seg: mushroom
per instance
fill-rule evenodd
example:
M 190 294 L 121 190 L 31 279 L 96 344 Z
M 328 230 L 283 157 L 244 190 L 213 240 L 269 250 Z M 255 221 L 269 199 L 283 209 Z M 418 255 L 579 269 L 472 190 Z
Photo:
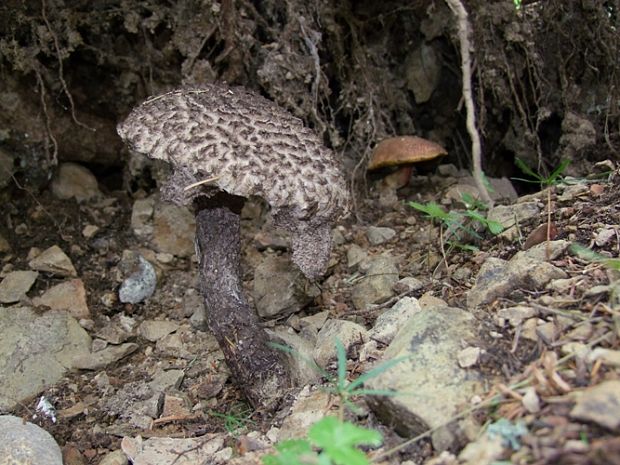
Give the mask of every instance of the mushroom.
M 291 233 L 292 260 L 309 279 L 316 279 L 324 273 L 331 254 L 331 225 L 348 211 L 348 192 L 338 162 L 331 151 L 324 147 L 317 136 L 298 119 L 272 102 L 245 89 L 210 84 L 200 88 L 180 89 L 150 98 L 132 110 L 127 119 L 118 125 L 118 133 L 133 151 L 167 162 L 173 172 L 161 187 L 162 197 L 179 205 L 193 206 L 196 216 L 196 246 L 200 269 L 201 291 L 206 305 L 208 326 L 215 336 L 237 383 L 253 405 L 273 408 L 291 382 L 281 353 L 268 344 L 268 336 L 255 313 L 243 296 L 240 275 L 240 212 L 246 197 L 262 197 L 270 205 L 275 224 Z
M 372 171 L 387 167 L 398 167 L 397 172 L 391 176 L 386 182 L 396 188 L 404 187 L 409 182 L 414 164 L 430 161 L 447 154 L 446 150 L 437 143 L 415 136 L 401 136 L 384 139 L 374 149 L 367 167 L 367 171 Z

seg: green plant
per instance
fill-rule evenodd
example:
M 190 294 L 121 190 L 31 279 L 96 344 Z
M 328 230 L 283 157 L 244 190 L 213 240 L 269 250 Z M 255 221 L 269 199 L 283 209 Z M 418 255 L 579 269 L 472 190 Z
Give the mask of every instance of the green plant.
M 540 174 L 533 171 L 523 160 L 516 158 L 515 163 L 522 172 L 530 177 L 530 179 L 518 178 L 513 178 L 511 179 L 529 183 L 538 183 L 542 188 L 554 185 L 561 181 L 563 173 L 570 163 L 570 160 L 562 160 L 558 166 L 547 176 L 545 177 Z
M 314 361 L 303 356 L 290 347 L 279 344 L 271 344 L 276 348 L 299 357 L 329 381 L 331 385 L 326 389 L 340 400 L 338 417 L 328 416 L 313 424 L 309 430 L 306 438 L 289 440 L 278 443 L 275 447 L 277 453 L 264 456 L 262 460 L 264 465 L 369 465 L 369 460 L 365 453 L 359 450 L 359 446 L 379 446 L 383 438 L 379 432 L 358 426 L 344 419 L 345 407 L 356 412 L 357 408 L 351 401 L 353 397 L 365 395 L 396 395 L 395 391 L 367 389 L 363 388 L 364 383 L 408 358 L 402 357 L 382 363 L 352 381 L 347 380 L 346 360 L 346 351 L 341 341 L 336 339 L 337 371 L 335 376 L 320 367 Z
M 421 204 L 417 202 L 409 202 L 408 205 L 426 214 L 431 220 L 438 221 L 445 227 L 446 231 L 447 243 L 453 248 L 474 251 L 478 249 L 474 246 L 466 243 L 473 239 L 483 239 L 477 231 L 479 225 L 494 235 L 500 234 L 503 230 L 503 226 L 498 222 L 487 219 L 486 215 L 481 212 L 488 209 L 484 203 L 469 194 L 465 193 L 460 196 L 466 209 L 464 212 L 452 211 L 445 211 L 441 206 L 434 202 L 429 202 L 426 204 Z
M 577 243 L 573 243 L 570 247 L 570 251 L 577 256 L 588 261 L 602 264 L 608 268 L 613 270 L 620 271 L 620 258 L 609 258 L 597 253 L 590 249 Z
M 209 415 L 223 420 L 224 426 L 227 432 L 233 436 L 237 436 L 240 429 L 241 429 L 248 425 L 253 424 L 251 419 L 252 409 L 247 404 L 241 403 L 235 403 L 227 413 L 222 413 L 212 410 L 208 411 Z

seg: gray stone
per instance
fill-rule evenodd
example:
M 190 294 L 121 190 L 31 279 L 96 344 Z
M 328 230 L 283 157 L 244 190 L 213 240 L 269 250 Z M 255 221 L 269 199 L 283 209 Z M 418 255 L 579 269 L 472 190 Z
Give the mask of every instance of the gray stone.
M 148 340 L 148 341 L 155 342 L 172 333 L 179 328 L 179 324 L 173 321 L 157 320 L 144 320 L 138 328 L 138 334 Z
M 350 269 L 354 269 L 363 262 L 368 259 L 368 254 L 363 248 L 356 244 L 351 244 L 347 250 L 347 267 Z
M 135 438 L 124 437 L 121 442 L 121 448 L 134 465 L 192 465 L 204 463 L 214 463 L 213 455 L 224 446 L 224 435 L 208 434 L 197 438 L 178 438 L 155 437 L 144 440 L 139 436 Z
M 416 278 L 409 276 L 410 277 L 405 277 L 401 279 L 395 284 L 393 288 L 396 293 L 400 294 L 406 292 L 416 291 L 422 289 L 424 286 L 423 282 Z
M 538 216 L 541 210 L 538 202 L 525 202 L 509 205 L 498 205 L 489 210 L 487 217 L 488 221 L 498 221 L 505 229 L 499 236 L 508 240 L 512 240 L 518 237 L 518 230 L 516 226 L 526 220 Z
M 318 334 L 313 354 L 314 359 L 320 367 L 325 367 L 329 361 L 336 358 L 336 340 L 339 340 L 347 351 L 355 344 L 366 342 L 368 339 L 368 333 L 366 329 L 359 324 L 344 320 L 337 320 L 333 319 L 327 321 Z
M 327 391 L 320 389 L 312 391 L 307 386 L 299 394 L 293 405 L 289 414 L 283 421 L 277 435 L 277 440 L 281 441 L 289 439 L 299 439 L 307 436 L 308 429 L 315 423 L 324 417 L 331 401 L 330 395 Z
M 153 234 L 152 243 L 158 252 L 163 252 L 172 254 L 179 257 L 189 257 L 195 253 L 194 241 L 195 233 L 195 218 L 188 208 L 166 203 L 158 203 L 155 207 L 153 218 Z
M 399 332 L 384 354 L 385 360 L 408 357 L 389 370 L 368 381 L 365 386 L 370 389 L 389 389 L 401 393 L 396 396 L 377 396 L 369 399 L 369 404 L 379 418 L 388 424 L 393 425 L 398 433 L 407 437 L 422 433 L 431 428 L 439 428 L 432 436 L 433 445 L 438 450 L 443 450 L 451 446 L 458 433 L 456 425 L 443 426 L 458 412 L 458 408 L 468 404 L 473 396 L 483 391 L 482 377 L 476 370 L 459 368 L 457 356 L 464 342 L 475 346 L 477 330 L 474 317 L 463 310 L 449 307 L 432 307 L 418 312 Z
M 387 227 L 382 227 L 370 226 L 367 230 L 367 235 L 369 242 L 373 245 L 380 245 L 385 243 L 395 237 L 396 233 L 394 229 Z
M 518 252 L 513 256 L 511 260 L 518 260 L 523 257 L 526 257 L 540 261 L 555 260 L 566 252 L 572 243 L 566 240 L 555 240 L 553 241 L 545 241 L 532 247 L 527 250 Z
M 116 346 L 109 346 L 106 348 L 97 352 L 78 355 L 73 358 L 73 367 L 77 369 L 92 370 L 98 370 L 104 368 L 108 365 L 117 361 L 137 350 L 139 346 L 134 343 L 126 343 Z
M 394 304 L 391 308 L 379 315 L 373 327 L 368 334 L 370 338 L 387 345 L 392 342 L 397 333 L 406 323 L 412 317 L 421 310 L 418 300 L 412 297 L 404 297 Z
M 48 432 L 36 425 L 25 421 L 21 418 L 9 415 L 2 415 L 0 418 L 0 463 L 8 465 L 63 465 L 62 451 L 52 436 Z
M 134 234 L 141 239 L 148 239 L 152 236 L 153 232 L 152 218 L 156 201 L 155 197 L 152 196 L 145 199 L 138 199 L 133 203 L 131 218 L 131 227 Z
M 475 286 L 468 292 L 467 305 L 471 308 L 493 302 L 497 298 L 509 295 L 514 290 L 520 288 L 533 290 L 542 288 L 552 279 L 566 278 L 567 274 L 562 270 L 546 262 L 542 262 L 520 254 L 516 259 L 508 261 L 492 257 L 488 258 L 486 262 L 481 267 L 477 277 Z
M 126 455 L 120 450 L 116 450 L 106 454 L 99 463 L 99 465 L 128 465 L 128 460 Z
M 103 196 L 99 190 L 97 181 L 94 175 L 84 166 L 73 163 L 61 163 L 57 174 L 53 179 L 50 186 L 52 193 L 59 199 L 67 199 L 74 198 L 79 202 L 86 201 Z
M 150 297 L 154 293 L 157 283 L 157 278 L 155 270 L 152 264 L 139 254 L 134 252 L 124 251 L 122 262 L 120 266 L 123 272 L 127 277 L 123 280 L 119 290 L 119 298 L 121 302 L 135 304 L 141 302 Z
M 37 306 L 46 306 L 54 310 L 63 310 L 67 312 L 77 319 L 90 318 L 90 313 L 86 299 L 86 293 L 84 285 L 81 279 L 72 279 L 53 286 L 46 291 L 39 297 L 33 299 L 33 304 Z
M 0 380 L 0 409 L 10 409 L 23 400 L 39 393 L 47 387 L 57 382 L 73 365 L 73 357 L 88 353 L 91 341 L 89 336 L 73 317 L 64 312 L 51 311 L 39 316 L 29 307 L 14 307 L 6 308 L 0 307 Z
M 298 311 L 310 302 L 319 292 L 302 273 L 298 268 L 293 265 L 287 258 L 274 255 L 267 255 L 255 269 L 253 292 L 253 296 L 257 313 L 262 317 L 267 318 L 279 315 L 287 315 Z
M 609 429 L 616 430 L 620 425 L 620 380 L 607 380 L 597 385 L 590 387 L 579 393 L 574 407 L 570 413 L 571 417 L 585 421 L 590 421 Z
M 365 276 L 352 288 L 352 301 L 357 310 L 366 309 L 369 305 L 383 302 L 394 295 L 393 287 L 399 279 L 398 270 L 395 259 L 387 254 L 371 258 Z
M 416 103 L 420 104 L 428 101 L 438 84 L 440 79 L 442 66 L 439 54 L 435 51 L 434 47 L 423 42 L 419 47 L 409 52 L 405 62 L 405 70 L 408 89 L 413 92 Z
M 275 340 L 279 339 L 294 352 L 285 354 L 288 364 L 291 378 L 296 386 L 303 386 L 315 381 L 319 378 L 320 374 L 314 364 L 313 355 L 314 344 L 306 339 L 300 336 L 290 329 L 279 326 L 272 331 L 267 329 L 269 336 L 275 336 Z
M 38 277 L 38 272 L 25 270 L 27 271 L 14 271 L 7 274 L 0 284 L 0 303 L 8 304 L 17 302 L 22 299 L 32 286 Z
M 611 227 L 607 227 L 600 230 L 596 235 L 594 240 L 597 246 L 602 247 L 606 245 L 611 239 L 617 237 L 618 232 L 615 228 Z
M 56 245 L 50 247 L 29 261 L 29 267 L 34 270 L 50 273 L 57 276 L 68 277 L 77 277 L 77 273 L 69 257 Z
M 512 327 L 516 327 L 520 325 L 525 320 L 533 317 L 537 315 L 537 312 L 534 308 L 526 306 L 512 306 L 514 307 L 509 307 L 498 310 L 496 318 L 496 322 L 498 323 L 498 326 L 504 326 L 504 321 L 508 321 L 508 322 Z

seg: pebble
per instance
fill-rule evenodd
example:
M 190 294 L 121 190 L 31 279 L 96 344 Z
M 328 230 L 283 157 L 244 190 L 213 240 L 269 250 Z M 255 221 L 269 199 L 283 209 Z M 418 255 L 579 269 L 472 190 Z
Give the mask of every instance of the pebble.
M 108 365 L 117 361 L 137 350 L 139 346 L 134 343 L 127 343 L 116 346 L 110 346 L 98 352 L 76 356 L 73 360 L 73 368 L 87 370 L 98 370 L 104 368 Z
M 87 238 L 85 239 L 90 239 L 95 236 L 100 229 L 98 226 L 89 224 L 83 228 L 82 233 L 83 237 Z
M 59 246 L 55 245 L 45 250 L 29 261 L 29 267 L 34 270 L 38 271 L 47 272 L 57 276 L 68 277 L 77 277 L 77 272 L 68 256 L 65 254 Z
M 146 239 L 150 238 L 153 232 L 153 226 L 151 220 L 154 212 L 154 208 L 156 200 L 152 195 L 151 197 L 144 199 L 138 199 L 133 203 L 131 218 L 131 227 L 134 234 L 141 239 Z
M 499 309 L 496 316 L 496 322 L 498 326 L 503 327 L 506 320 L 512 327 L 517 327 L 525 320 L 536 316 L 537 312 L 534 308 L 526 306 L 518 305 L 516 306 Z
M 394 295 L 393 287 L 399 279 L 398 270 L 396 259 L 388 254 L 383 254 L 369 260 L 368 268 L 364 277 L 353 287 L 351 297 L 354 305 L 356 309 L 361 310 L 366 308 L 372 304 L 380 303 L 388 299 Z
M 590 421 L 607 428 L 613 430 L 617 429 L 620 425 L 620 380 L 607 380 L 595 386 L 586 389 L 578 394 L 574 408 L 570 412 L 571 417 L 579 420 Z
M 130 303 L 135 304 L 143 301 L 151 296 L 154 292 L 156 287 L 157 281 L 156 273 L 153 265 L 136 252 L 124 251 L 122 261 L 119 266 L 128 276 L 123 281 L 119 290 L 119 300 L 124 303 Z
M 128 460 L 126 455 L 120 450 L 116 450 L 109 453 L 104 456 L 99 463 L 99 465 L 128 465 Z
M 370 226 L 367 230 L 366 234 L 369 241 L 374 246 L 383 244 L 389 241 L 396 235 L 396 231 L 394 229 L 387 227 L 382 227 Z
M 39 297 L 33 298 L 33 304 L 39 306 L 39 305 L 46 306 L 54 310 L 65 310 L 77 319 L 87 318 L 90 317 L 90 311 L 87 304 L 85 287 L 81 279 L 73 279 L 56 285 L 50 288 Z
M 355 344 L 368 341 L 368 332 L 364 327 L 356 323 L 350 321 L 333 319 L 327 321 L 318 334 L 313 354 L 313 358 L 319 366 L 326 367 L 329 361 L 336 358 L 336 340 L 339 340 L 343 345 L 346 351 Z
M 36 280 L 39 273 L 35 271 L 29 271 L 15 271 L 8 273 L 0 283 L 0 303 L 8 304 L 20 301 L 30 289 Z
M 138 334 L 151 342 L 155 342 L 174 332 L 179 328 L 179 324 L 173 321 L 157 320 L 144 320 L 138 328 Z
M 372 339 L 387 345 L 392 342 L 397 333 L 406 323 L 410 319 L 418 312 L 422 310 L 417 299 L 412 297 L 404 297 L 394 304 L 391 308 L 379 315 L 373 327 L 369 332 L 369 337 Z
M 349 270 L 353 270 L 357 268 L 359 264 L 363 262 L 368 259 L 368 254 L 363 248 L 356 244 L 351 244 L 347 250 L 347 266 Z
M 32 423 L 26 422 L 21 418 L 9 415 L 2 415 L 0 418 L 0 455 L 2 463 L 20 465 L 34 464 L 39 465 L 63 465 L 62 451 L 54 439 L 47 431 Z
M 211 456 L 221 449 L 224 444 L 224 435 L 208 434 L 197 438 L 175 438 L 155 437 L 144 440 L 139 436 L 135 438 L 124 437 L 121 442 L 121 448 L 131 461 L 133 465 L 173 464 L 182 465 L 205 463 L 212 463 Z
M 478 363 L 482 350 L 478 347 L 471 347 L 471 346 L 463 349 L 458 352 L 457 357 L 458 363 L 461 368 L 468 368 L 474 366 Z
M 195 231 L 195 218 L 188 208 L 166 203 L 158 203 L 155 207 L 153 215 L 153 226 L 152 243 L 155 249 L 159 252 L 169 253 L 179 257 L 188 257 L 194 255 L 195 251 L 194 241 Z

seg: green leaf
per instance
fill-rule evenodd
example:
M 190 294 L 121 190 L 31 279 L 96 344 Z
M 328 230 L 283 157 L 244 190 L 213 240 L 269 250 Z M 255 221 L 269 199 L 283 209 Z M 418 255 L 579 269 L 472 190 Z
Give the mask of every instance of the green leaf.
M 564 171 L 568 166 L 570 164 L 570 160 L 569 159 L 565 159 L 560 162 L 560 163 L 547 179 L 546 185 L 547 184 L 554 184 L 557 179 L 557 178 L 561 176 Z
M 295 357 L 301 359 L 305 363 L 312 369 L 323 377 L 329 380 L 332 380 L 332 375 L 321 367 L 311 358 L 304 355 L 297 350 L 291 347 L 281 344 L 274 342 L 268 342 L 269 346 L 286 353 L 290 354 Z
M 313 425 L 308 432 L 308 437 L 313 444 L 323 450 L 323 454 L 328 455 L 337 465 L 365 465 L 370 464 L 365 454 L 358 450 L 357 447 L 363 445 L 380 446 L 382 438 L 379 432 L 359 427 L 349 422 L 343 422 L 332 416 L 325 417 Z
M 538 182 L 542 183 L 545 180 L 541 176 L 533 171 L 524 161 L 519 158 L 515 158 L 515 163 L 520 170 L 524 173 L 535 179 Z M 528 181 L 531 182 L 531 180 Z
M 346 351 L 342 343 L 339 339 L 336 339 L 335 343 L 337 355 L 337 389 L 340 391 L 344 391 L 346 388 L 347 379 L 346 378 L 346 372 L 347 362 Z
M 436 219 L 445 220 L 449 218 L 449 214 L 438 204 L 434 202 L 428 202 L 426 205 L 415 202 L 409 202 L 410 206 L 424 213 L 431 218 Z
M 264 465 L 307 465 L 310 463 L 316 462 L 316 460 L 312 460 L 313 456 L 316 459 L 317 454 L 313 450 L 309 441 L 302 439 L 294 439 L 280 442 L 275 447 L 279 454 L 271 454 L 263 456 L 261 459 Z
M 489 230 L 493 235 L 497 235 L 504 231 L 504 226 L 500 223 L 496 221 L 492 220 L 487 220 L 487 226 Z
M 403 356 L 397 358 L 386 361 L 376 366 L 367 372 L 361 375 L 350 383 L 347 387 L 347 390 L 352 390 L 362 385 L 369 380 L 376 377 L 381 374 L 385 372 L 394 366 L 410 358 L 410 356 Z

